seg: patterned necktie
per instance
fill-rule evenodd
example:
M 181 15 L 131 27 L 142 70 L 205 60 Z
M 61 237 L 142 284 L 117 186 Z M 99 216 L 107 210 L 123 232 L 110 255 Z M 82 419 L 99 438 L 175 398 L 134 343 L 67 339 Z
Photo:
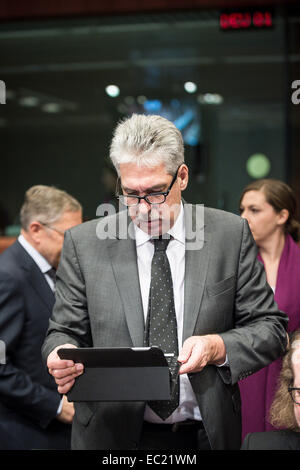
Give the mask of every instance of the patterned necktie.
M 177 376 L 178 365 L 177 361 L 178 351 L 177 323 L 174 303 L 173 286 L 169 261 L 166 254 L 166 250 L 170 239 L 159 238 L 154 240 L 155 251 L 152 259 L 151 272 L 151 280 L 147 321 L 145 335 L 145 344 L 151 346 L 157 346 L 161 348 L 165 354 L 174 354 L 174 357 L 167 357 L 173 385 L 171 388 L 172 393 L 171 400 L 167 401 L 154 401 L 148 402 L 149 406 L 164 420 L 179 406 L 179 378 Z

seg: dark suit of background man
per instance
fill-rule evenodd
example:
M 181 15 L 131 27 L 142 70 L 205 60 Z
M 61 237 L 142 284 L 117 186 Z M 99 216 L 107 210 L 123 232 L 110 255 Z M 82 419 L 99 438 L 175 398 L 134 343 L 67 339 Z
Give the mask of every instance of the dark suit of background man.
M 0 338 L 6 344 L 6 363 L 0 366 L 0 449 L 70 449 L 70 426 L 74 413 L 73 404 L 67 402 L 66 397 L 61 397 L 52 378 L 45 367 L 41 355 L 41 346 L 44 340 L 55 299 L 54 295 L 55 285 L 55 271 L 58 266 L 65 230 L 82 222 L 81 205 L 68 194 L 53 187 L 35 186 L 27 190 L 21 212 L 21 234 L 17 241 L 0 255 Z
M 266 365 L 284 353 L 287 343 L 286 326 L 288 317 L 277 308 L 260 263 L 256 261 L 257 250 L 246 221 L 239 217 L 219 210 L 204 209 L 204 218 L 199 216 L 199 207 L 181 202 L 181 193 L 188 184 L 188 169 L 184 162 L 184 148 L 181 134 L 171 122 L 159 116 L 134 115 L 117 126 L 112 143 L 110 155 L 120 177 L 123 204 L 131 207 L 101 221 L 90 221 L 72 229 L 66 233 L 61 260 L 57 275 L 56 302 L 43 349 L 44 357 L 61 393 L 67 393 L 83 369 L 82 365 L 59 359 L 56 350 L 63 345 L 74 347 L 139 347 L 144 345 L 145 325 L 149 325 L 147 315 L 149 298 L 150 327 L 156 319 L 152 318 L 153 294 L 159 282 L 156 271 L 151 269 L 154 250 L 163 240 L 154 241 L 149 238 L 168 232 L 172 237 L 160 258 L 169 261 L 170 269 L 162 269 L 164 276 L 171 270 L 177 327 L 180 368 L 179 406 L 167 417 L 158 416 L 151 403 L 135 402 L 97 402 L 76 403 L 72 434 L 72 449 L 170 449 L 177 450 L 214 449 L 239 449 L 241 442 L 240 396 L 237 381 Z M 130 236 L 124 237 L 124 225 L 130 222 Z M 165 289 L 158 301 L 164 302 L 164 294 L 168 297 L 170 289 Z M 100 229 L 107 222 L 106 240 Z M 120 228 L 113 233 L 114 225 Z

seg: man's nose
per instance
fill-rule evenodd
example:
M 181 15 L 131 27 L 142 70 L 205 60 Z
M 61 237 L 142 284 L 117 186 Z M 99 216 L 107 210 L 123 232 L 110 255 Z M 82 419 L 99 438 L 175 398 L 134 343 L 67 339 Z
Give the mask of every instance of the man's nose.
M 146 214 L 151 211 L 151 204 L 149 204 L 145 199 L 141 199 L 139 204 L 138 207 L 139 213 L 142 214 Z

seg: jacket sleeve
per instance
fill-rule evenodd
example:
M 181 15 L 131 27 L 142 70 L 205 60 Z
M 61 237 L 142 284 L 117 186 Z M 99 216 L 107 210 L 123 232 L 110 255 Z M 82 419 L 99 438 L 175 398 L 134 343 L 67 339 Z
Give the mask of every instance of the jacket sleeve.
M 240 450 L 250 450 L 251 446 L 250 447 L 251 434 L 247 434 L 245 437 Z
M 19 342 L 26 319 L 24 300 L 21 289 L 17 280 L 10 274 L 6 272 L 0 271 L 0 338 L 3 342 L 5 346 L 5 356 L 2 364 L 0 364 L 0 402 L 4 405 L 22 414 L 43 428 L 47 427 L 50 422 L 56 417 L 56 413 L 60 402 L 60 395 L 56 392 L 32 380 L 30 376 L 16 365 L 14 359 L 14 352 L 19 346 Z
M 231 376 L 231 383 L 233 384 L 271 363 L 285 352 L 287 344 L 287 338 L 286 329 L 288 321 L 287 315 L 279 310 L 274 298 L 272 290 L 267 284 L 265 272 L 263 266 L 257 259 L 257 248 L 246 220 L 244 220 L 238 267 L 235 301 L 235 328 L 221 334 L 226 347 Z
M 56 347 L 68 343 L 73 344 L 78 347 L 88 347 L 92 345 L 85 287 L 85 283 L 81 273 L 76 252 L 70 231 L 67 231 L 65 237 L 60 263 L 57 271 L 56 290 L 56 301 L 54 307 L 52 316 L 49 322 L 49 326 L 42 350 L 43 357 L 46 363 L 49 353 Z

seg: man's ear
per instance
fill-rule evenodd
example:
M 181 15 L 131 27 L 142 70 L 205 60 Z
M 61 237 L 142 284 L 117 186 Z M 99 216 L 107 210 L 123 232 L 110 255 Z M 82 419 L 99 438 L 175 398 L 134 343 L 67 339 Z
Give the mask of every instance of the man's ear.
M 188 168 L 184 163 L 180 168 L 178 173 L 179 183 L 179 187 L 181 191 L 185 190 L 188 184 L 189 173 Z
M 40 222 L 36 221 L 32 221 L 29 225 L 27 231 L 27 232 L 33 240 L 37 243 L 39 243 L 41 239 L 41 237 L 43 233 L 43 227 Z

